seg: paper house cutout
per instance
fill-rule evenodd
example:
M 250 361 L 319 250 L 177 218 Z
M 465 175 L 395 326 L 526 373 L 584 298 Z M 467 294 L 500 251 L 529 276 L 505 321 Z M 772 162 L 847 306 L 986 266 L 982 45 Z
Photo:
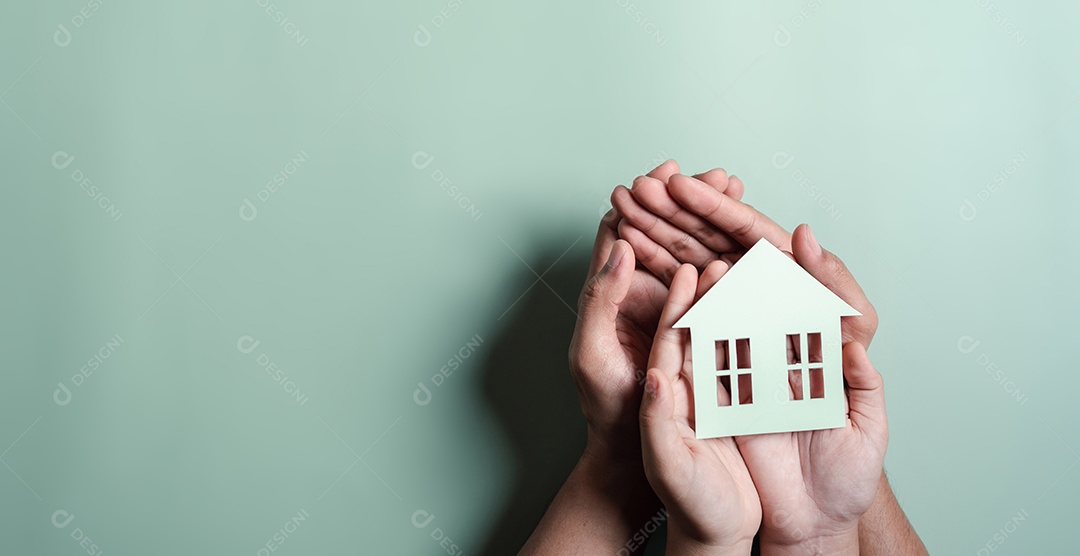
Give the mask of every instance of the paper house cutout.
M 691 340 L 696 438 L 703 438 L 835 428 L 846 426 L 840 317 L 861 315 L 803 269 L 787 255 L 762 238 L 676 323 L 673 328 L 689 328 Z

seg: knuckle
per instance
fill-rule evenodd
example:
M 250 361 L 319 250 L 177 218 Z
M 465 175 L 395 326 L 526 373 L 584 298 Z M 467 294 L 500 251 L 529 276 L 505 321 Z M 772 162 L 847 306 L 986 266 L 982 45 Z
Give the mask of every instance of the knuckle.
M 734 228 L 733 233 L 740 236 L 749 236 L 755 228 L 757 224 L 757 210 L 752 210 L 748 212 L 748 217 L 741 223 Z

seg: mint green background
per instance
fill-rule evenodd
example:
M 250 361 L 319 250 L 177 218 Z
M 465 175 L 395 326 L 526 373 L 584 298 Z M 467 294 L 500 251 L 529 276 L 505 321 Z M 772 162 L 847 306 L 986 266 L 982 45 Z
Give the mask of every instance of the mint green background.
M 892 434 L 887 466 L 909 518 L 935 553 L 1035 554 L 1072 552 L 1080 443 L 1076 406 L 1077 233 L 1080 71 L 1075 2 L 1037 8 L 1017 1 L 940 3 L 779 2 L 772 6 L 671 5 L 653 1 L 582 3 L 276 3 L 307 40 L 301 46 L 255 2 L 105 2 L 77 28 L 71 19 L 99 5 L 66 1 L 9 5 L 0 21 L 0 138 L 3 150 L 0 436 L 0 553 L 79 555 L 76 526 L 106 554 L 254 554 L 301 509 L 310 515 L 274 554 L 441 554 L 436 527 L 466 554 L 496 553 L 523 540 L 579 448 L 581 425 L 564 363 L 573 305 L 594 230 L 611 189 L 671 156 L 692 172 L 722 166 L 744 178 L 747 200 L 788 227 L 810 221 L 823 244 L 843 256 L 881 312 L 881 326 L 870 355 L 886 377 Z M 475 334 L 484 342 L 421 406 L 412 397 Z M 124 213 L 114 221 L 69 177 L 78 168 Z M 115 334 L 125 341 L 81 386 L 70 379 Z M 263 352 L 310 398 L 300 405 L 257 364 Z M 257 193 L 301 151 L 308 159 L 263 203 Z M 476 221 L 430 176 L 437 170 L 482 213 Z M 998 547 L 992 537 L 1020 512 L 1027 515 Z M 986 200 L 978 192 L 1001 171 L 1008 177 Z M 72 32 L 71 44 L 59 48 L 52 37 L 62 23 Z M 49 521 L 57 509 L 76 515 L 62 530 Z M 68 406 L 52 400 L 59 382 L 73 391 Z M 64 171 L 50 162 L 58 150 L 76 157 Z M 262 342 L 251 354 L 236 349 L 245 334 Z M 424 529 L 410 522 L 418 509 L 436 516 Z M 238 216 L 245 198 L 259 209 L 252 222 Z M 418 150 L 435 158 L 424 170 L 411 163 Z M 981 342 L 968 354 L 957 348 L 963 336 Z M 966 199 L 978 212 L 970 222 L 959 217 Z M 422 24 L 430 33 L 430 45 L 413 41 Z M 801 187 L 792 174 L 812 180 L 816 192 Z

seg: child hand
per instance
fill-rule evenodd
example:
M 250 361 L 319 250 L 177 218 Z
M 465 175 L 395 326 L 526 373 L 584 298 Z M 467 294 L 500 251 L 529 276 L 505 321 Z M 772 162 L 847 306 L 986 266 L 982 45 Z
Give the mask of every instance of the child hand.
M 675 273 L 649 358 L 649 367 L 640 414 L 641 439 L 645 473 L 652 487 L 667 509 L 669 518 L 668 553 L 748 554 L 761 520 L 761 507 L 755 485 L 733 438 L 697 439 L 694 430 L 692 378 L 686 330 L 670 328 L 689 308 L 695 300 L 724 274 L 728 267 L 725 262 L 717 261 L 706 267 L 699 282 L 695 267 L 685 264 Z

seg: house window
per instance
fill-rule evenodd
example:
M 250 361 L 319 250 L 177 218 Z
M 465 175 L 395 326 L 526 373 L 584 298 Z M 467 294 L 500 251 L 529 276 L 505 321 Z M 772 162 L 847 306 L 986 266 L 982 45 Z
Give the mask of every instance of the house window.
M 790 389 L 789 394 L 792 401 L 799 400 L 824 398 L 824 383 L 821 333 L 816 332 L 811 333 L 793 334 L 787 334 L 787 366 Z
M 751 351 L 749 338 L 741 338 L 732 342 L 728 340 L 716 340 L 715 345 L 716 373 L 717 381 L 717 406 L 748 405 L 753 403 L 753 392 L 751 374 Z

